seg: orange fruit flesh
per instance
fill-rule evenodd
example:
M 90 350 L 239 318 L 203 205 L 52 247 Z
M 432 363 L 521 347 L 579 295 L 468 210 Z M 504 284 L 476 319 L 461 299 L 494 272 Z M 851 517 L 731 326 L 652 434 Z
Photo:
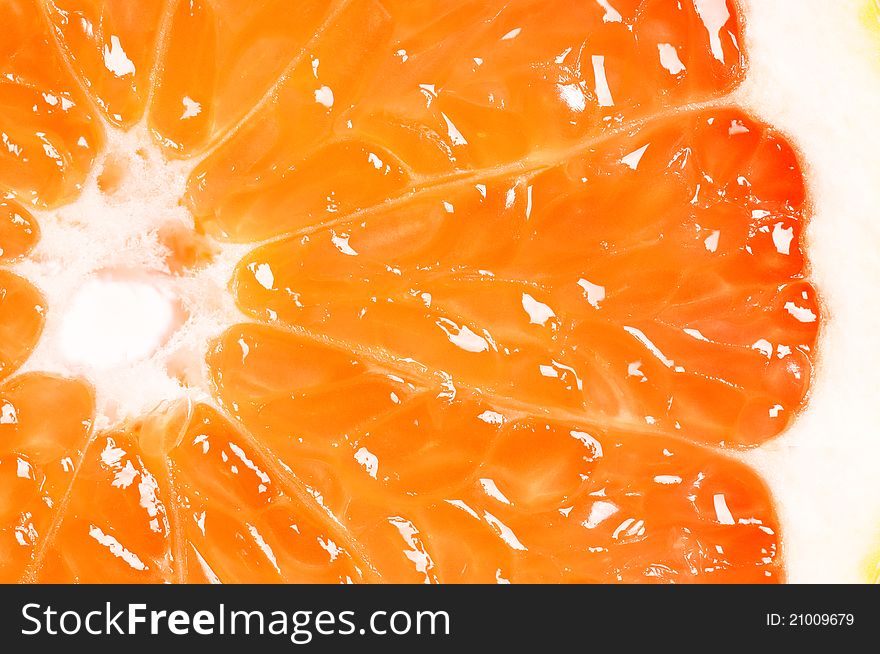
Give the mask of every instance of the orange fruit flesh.
M 19 258 L 31 250 L 39 238 L 39 227 L 29 212 L 17 203 L 11 200 L 0 200 L 0 249 L 0 261 L 9 262 Z
M 183 275 L 212 257 L 213 238 L 256 244 L 236 269 L 230 288 L 245 318 L 213 341 L 206 358 L 213 401 L 170 403 L 109 430 L 94 430 L 94 395 L 87 381 L 37 373 L 14 374 L 40 339 L 46 302 L 28 280 L 0 269 L 0 581 L 78 582 L 501 582 L 763 582 L 783 579 L 779 527 L 770 492 L 756 474 L 722 450 L 760 445 L 786 428 L 803 404 L 809 387 L 820 310 L 800 244 L 807 208 L 800 166 L 790 146 L 773 129 L 722 103 L 743 76 L 742 29 L 732 2 L 723 21 L 707 20 L 705 3 L 621 0 L 607 3 L 372 0 L 240 3 L 218 0 L 196 2 L 52 1 L 15 0 L 0 8 L 11 35 L 0 48 L 0 129 L 7 147 L 0 149 L 0 264 L 26 255 L 40 234 L 24 204 L 50 208 L 75 198 L 104 139 L 101 122 L 126 127 L 144 119 L 168 158 L 200 156 L 182 200 L 193 214 L 196 230 L 160 232 L 170 272 Z

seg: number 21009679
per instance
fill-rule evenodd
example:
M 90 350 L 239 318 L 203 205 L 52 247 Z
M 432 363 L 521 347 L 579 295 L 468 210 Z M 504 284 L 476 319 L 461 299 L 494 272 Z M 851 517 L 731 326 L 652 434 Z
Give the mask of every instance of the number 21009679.
M 855 621 L 854 613 L 792 613 L 788 614 L 770 613 L 766 613 L 766 626 L 853 626 Z

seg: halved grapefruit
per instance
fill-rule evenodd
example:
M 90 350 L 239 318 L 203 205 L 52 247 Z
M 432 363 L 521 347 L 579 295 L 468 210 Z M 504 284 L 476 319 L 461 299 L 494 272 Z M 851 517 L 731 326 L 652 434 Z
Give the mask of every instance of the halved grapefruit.
M 0 580 L 39 582 L 764 582 L 784 579 L 777 512 L 765 482 L 730 453 L 762 444 L 786 429 L 803 405 L 810 386 L 820 314 L 801 244 L 808 207 L 800 162 L 783 135 L 730 103 L 745 67 L 742 15 L 726 0 L 515 0 L 309 0 L 305 2 L 11 0 L 0 4 L 0 23 L 12 26 L 0 49 L 0 183 L 6 197 L 0 205 Z M 151 332 L 137 305 L 71 331 L 67 306 L 83 306 L 82 282 L 99 280 L 153 289 L 175 307 Z M 100 363 L 70 354 L 97 333 Z M 124 339 L 144 327 L 149 347 L 133 348 Z M 218 270 L 232 273 L 228 291 L 216 282 Z

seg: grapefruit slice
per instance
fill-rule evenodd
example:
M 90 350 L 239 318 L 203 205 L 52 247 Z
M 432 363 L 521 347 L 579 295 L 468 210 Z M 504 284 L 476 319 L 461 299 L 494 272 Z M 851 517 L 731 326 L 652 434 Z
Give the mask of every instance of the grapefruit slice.
M 0 580 L 39 582 L 753 582 L 784 579 L 776 508 L 762 479 L 724 450 L 757 446 L 783 431 L 803 405 L 810 385 L 820 311 L 801 246 L 807 206 L 799 159 L 781 135 L 728 103 L 743 75 L 742 26 L 734 3 L 717 0 L 455 2 L 370 0 L 243 5 L 223 0 L 143 3 L 15 0 L 1 10 L 15 28 L 0 53 L 5 93 L 0 118 L 6 149 L 0 156 L 2 259 L 33 273 L 51 266 L 64 238 L 38 239 L 39 232 L 73 227 L 110 243 L 88 211 L 132 222 L 140 232 L 118 240 L 118 251 L 86 246 L 78 255 L 89 279 L 98 279 L 120 260 L 181 293 L 183 324 L 145 365 L 161 371 L 168 397 L 145 415 L 107 414 L 118 370 L 62 367 L 65 375 L 16 371 L 38 346 L 38 362 L 52 362 L 52 343 L 40 339 L 44 318 L 63 322 L 63 313 L 22 275 L 0 271 L 0 475 Z M 246 246 L 228 287 L 238 311 L 207 339 L 192 324 L 209 305 L 193 299 L 237 242 Z M 118 162 L 159 161 L 168 172 L 190 167 L 182 192 L 152 219 L 140 216 L 125 175 L 147 176 L 145 165 Z M 123 158 L 96 154 L 104 143 L 134 143 L 115 130 L 145 128 L 151 136 Z

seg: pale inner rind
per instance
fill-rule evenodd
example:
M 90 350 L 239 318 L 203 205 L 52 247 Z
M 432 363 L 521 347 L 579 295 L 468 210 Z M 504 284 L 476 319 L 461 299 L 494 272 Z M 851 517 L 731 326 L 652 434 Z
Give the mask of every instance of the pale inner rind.
M 814 207 L 806 238 L 807 251 L 824 308 L 818 362 L 808 406 L 789 431 L 743 458 L 761 471 L 772 488 L 782 523 L 783 554 L 789 582 L 864 582 L 875 574 L 868 567 L 880 525 L 880 477 L 876 474 L 880 453 L 880 377 L 878 373 L 880 321 L 876 289 L 880 271 L 880 145 L 880 42 L 862 23 L 867 0 L 744 0 L 749 73 L 733 99 L 787 134 L 803 155 L 808 186 Z

